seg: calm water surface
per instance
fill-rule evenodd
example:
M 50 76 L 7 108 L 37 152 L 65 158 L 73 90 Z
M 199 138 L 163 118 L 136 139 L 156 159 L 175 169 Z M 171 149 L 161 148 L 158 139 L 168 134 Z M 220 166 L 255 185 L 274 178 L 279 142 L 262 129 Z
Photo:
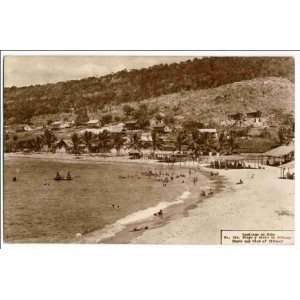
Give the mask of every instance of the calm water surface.
M 172 201 L 182 192 L 183 188 L 179 181 L 170 182 L 167 188 L 163 187 L 161 182 L 141 175 L 142 172 L 150 169 L 155 170 L 152 166 L 121 164 L 70 163 L 38 160 L 25 158 L 5 160 L 4 209 L 4 238 L 6 242 L 64 242 L 71 241 L 78 232 L 84 234 L 103 227 L 133 212 L 150 207 L 161 201 Z M 53 181 L 57 171 L 64 175 L 69 171 L 75 179 L 71 181 Z M 172 172 L 168 167 L 155 167 L 159 169 Z M 113 209 L 111 204 L 119 205 L 120 209 Z M 12 181 L 13 176 L 17 176 L 17 182 Z

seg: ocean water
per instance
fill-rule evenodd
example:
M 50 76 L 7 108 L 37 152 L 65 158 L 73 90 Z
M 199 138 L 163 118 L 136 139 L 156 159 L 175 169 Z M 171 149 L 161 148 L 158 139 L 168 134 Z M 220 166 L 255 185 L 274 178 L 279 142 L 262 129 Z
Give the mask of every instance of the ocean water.
M 153 170 L 172 173 L 179 173 L 179 171 L 167 166 L 151 166 L 145 165 L 74 162 L 70 163 L 62 162 L 47 161 L 25 158 L 5 159 L 4 180 L 4 241 L 9 242 L 72 242 L 77 234 L 85 235 L 121 220 L 137 215 L 139 211 L 145 211 L 149 208 L 176 200 L 186 189 L 186 185 L 182 183 L 182 178 L 171 181 L 165 188 L 156 178 L 144 176 L 142 172 Z M 53 181 L 57 171 L 65 176 L 69 170 L 74 179 L 70 181 Z M 181 173 L 188 175 L 186 170 L 180 170 Z M 12 180 L 14 176 L 18 177 L 16 183 Z

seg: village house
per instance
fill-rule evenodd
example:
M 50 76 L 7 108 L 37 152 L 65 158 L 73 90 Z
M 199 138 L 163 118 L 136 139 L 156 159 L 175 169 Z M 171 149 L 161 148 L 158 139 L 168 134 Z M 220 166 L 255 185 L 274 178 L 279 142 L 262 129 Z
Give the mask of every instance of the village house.
M 59 130 L 73 127 L 74 123 L 73 121 L 69 122 L 61 121 L 56 121 L 52 122 L 50 126 L 52 130 Z
M 245 113 L 246 114 L 241 113 L 229 114 L 228 117 L 229 124 L 227 124 L 228 122 L 223 122 L 222 125 L 225 123 L 226 123 L 226 125 L 233 125 L 241 127 L 250 127 L 248 126 L 255 127 L 260 127 L 264 125 L 264 121 L 262 117 L 262 112 L 258 110 L 257 111 Z
M 132 120 L 125 122 L 125 130 L 127 131 L 134 130 L 138 130 L 139 128 L 137 120 Z
M 218 138 L 217 130 L 216 129 L 206 128 L 200 128 L 202 129 L 198 129 L 199 133 L 202 134 L 206 134 L 210 136 L 210 137 L 214 139 L 218 139 Z
M 55 142 L 53 148 L 55 153 L 71 153 L 73 148 L 73 144 L 71 140 L 67 139 L 62 139 L 59 141 Z
M 64 125 L 62 121 L 55 121 L 51 123 L 51 126 L 52 130 L 59 130 L 65 127 L 64 126 Z
M 158 124 L 152 127 L 152 130 L 157 133 L 160 134 L 166 134 L 171 132 L 171 129 L 169 127 L 162 123 L 161 123 L 159 124 Z
M 141 135 L 140 139 L 141 143 L 141 145 L 143 148 L 147 148 L 151 147 L 153 143 L 152 140 L 152 136 L 151 132 L 142 132 Z
M 263 160 L 266 165 L 272 165 L 277 166 L 291 161 L 294 160 L 295 151 L 295 147 L 293 142 L 287 145 L 282 145 L 266 152 L 262 155 Z
M 143 155 L 141 151 L 136 150 L 132 149 L 134 150 L 130 150 L 128 153 L 130 159 L 138 159 L 142 158 Z
M 228 115 L 228 119 L 231 120 L 238 121 L 242 120 L 244 115 L 243 114 L 243 113 L 238 112 L 240 113 L 230 114 Z
M 258 110 L 254 112 L 250 112 L 246 114 L 246 117 L 249 119 L 253 119 L 255 123 L 256 122 L 259 122 L 261 117 L 262 117 L 262 112 Z
M 101 126 L 101 121 L 97 119 L 92 119 L 94 120 L 89 120 L 86 124 L 88 128 L 100 128 Z
M 121 135 L 125 134 L 124 123 L 117 123 L 119 124 L 111 125 L 112 126 L 107 126 L 107 129 L 112 135 L 123 134 Z
M 262 112 L 258 110 L 258 111 L 247 113 L 246 116 L 247 121 L 248 125 L 252 126 L 253 127 L 260 127 L 264 126 L 265 121 L 262 117 Z

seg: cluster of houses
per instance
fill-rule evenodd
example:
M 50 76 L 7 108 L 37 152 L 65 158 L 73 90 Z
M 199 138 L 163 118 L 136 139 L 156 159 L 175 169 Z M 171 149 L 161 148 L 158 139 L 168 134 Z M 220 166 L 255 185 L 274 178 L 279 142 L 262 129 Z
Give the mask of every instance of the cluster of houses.
M 127 154 L 130 150 L 138 156 L 139 151 L 148 149 L 153 150 L 158 150 L 162 152 L 174 152 L 178 150 L 181 152 L 185 152 L 191 149 L 191 145 L 185 141 L 192 136 L 191 132 L 184 132 L 185 136 L 179 148 L 178 145 L 178 134 L 183 131 L 183 127 L 178 123 L 171 127 L 167 126 L 163 121 L 152 118 L 147 128 L 141 129 L 137 120 L 128 120 L 124 122 L 112 123 L 103 125 L 100 120 L 96 119 L 89 120 L 83 124 L 78 125 L 73 121 L 55 121 L 43 126 L 33 128 L 28 125 L 18 125 L 14 129 L 14 133 L 10 134 L 12 138 L 14 134 L 19 134 L 18 138 L 14 140 L 10 138 L 6 144 L 5 151 L 34 151 L 75 153 L 102 152 L 112 152 L 116 151 L 119 154 Z M 218 144 L 221 134 L 229 140 L 229 131 L 238 132 L 246 129 L 245 133 L 238 135 L 241 139 L 245 138 L 248 139 L 239 145 L 239 152 L 254 152 L 249 151 L 250 147 L 247 143 L 255 146 L 251 139 L 253 137 L 258 137 L 266 133 L 268 128 L 260 110 L 254 112 L 229 114 L 225 123 L 220 125 L 220 128 L 227 128 L 220 133 L 216 128 L 197 128 L 199 135 L 204 135 L 210 140 Z M 55 137 L 50 143 L 42 139 L 45 131 L 45 130 L 50 131 Z M 274 146 L 265 143 L 265 148 L 258 152 L 265 152 Z M 75 133 L 79 136 L 75 146 L 72 137 Z M 42 137 L 38 146 L 35 140 L 38 136 Z M 10 133 L 9 128 L 5 128 L 5 131 Z M 214 149 L 207 152 L 215 153 Z M 89 136 L 85 135 L 89 132 Z M 211 143 L 209 147 L 213 147 Z
M 94 119 L 79 125 L 72 121 L 55 121 L 41 127 L 34 127 L 19 125 L 14 128 L 14 132 L 10 131 L 6 127 L 5 130 L 9 133 L 10 137 L 4 151 L 37 151 L 36 148 L 40 151 L 47 152 L 75 153 L 74 142 L 71 135 L 77 134 L 79 138 L 76 148 L 76 152 L 80 153 L 95 152 L 102 152 L 99 148 L 99 142 L 101 138 L 107 139 L 110 141 L 105 141 L 108 145 L 110 152 L 117 151 L 113 144 L 114 140 L 119 136 L 122 140 L 121 145 L 117 148 L 119 154 L 126 153 L 132 149 L 132 152 L 149 149 L 163 151 L 171 151 L 173 152 L 177 150 L 177 133 L 183 129 L 179 124 L 171 128 L 162 121 L 155 119 L 150 120 L 150 124 L 148 128 L 141 129 L 137 120 L 129 120 L 125 122 L 113 123 L 102 126 L 101 121 Z M 200 134 L 204 134 L 208 135 L 213 139 L 218 140 L 217 129 L 202 128 L 198 129 Z M 45 130 L 50 131 L 56 137 L 50 144 L 43 139 Z M 35 140 L 38 136 L 43 138 L 40 141 L 41 145 L 36 146 Z M 183 144 L 180 150 L 187 151 L 189 145 Z M 88 131 L 90 137 L 88 143 L 84 137 Z M 18 138 L 13 142 L 13 135 L 18 133 Z M 19 147 L 14 147 L 15 144 Z

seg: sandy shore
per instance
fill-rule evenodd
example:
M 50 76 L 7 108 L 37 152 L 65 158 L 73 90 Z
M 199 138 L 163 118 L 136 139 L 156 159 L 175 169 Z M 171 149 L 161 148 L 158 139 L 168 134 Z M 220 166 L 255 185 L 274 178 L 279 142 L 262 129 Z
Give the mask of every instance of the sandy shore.
M 147 231 L 138 237 L 131 240 L 131 243 L 164 244 L 220 244 L 220 230 L 294 230 L 294 181 L 279 179 L 279 169 L 274 167 L 267 167 L 264 169 L 258 170 L 218 170 L 221 175 L 225 176 L 227 183 L 223 191 L 210 198 L 208 201 L 204 201 L 198 205 L 198 207 L 190 211 L 187 217 L 178 219 L 171 222 L 162 227 Z M 236 184 L 241 178 L 245 184 Z

